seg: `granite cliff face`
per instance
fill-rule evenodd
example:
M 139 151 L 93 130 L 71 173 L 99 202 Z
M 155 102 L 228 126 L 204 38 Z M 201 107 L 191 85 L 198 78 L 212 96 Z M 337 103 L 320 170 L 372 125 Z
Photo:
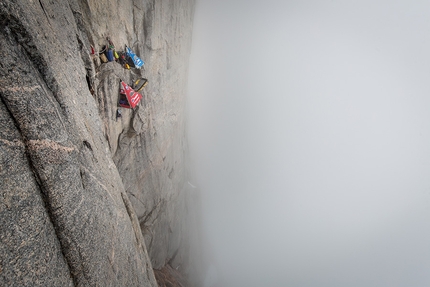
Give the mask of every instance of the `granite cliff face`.
M 165 270 L 171 276 L 181 274 L 178 284 L 193 286 L 197 281 L 188 277 L 192 272 L 190 246 L 195 245 L 198 236 L 190 227 L 195 225 L 196 213 L 193 202 L 195 196 L 188 180 L 185 128 L 185 94 L 188 58 L 190 50 L 194 0 L 175 1 L 171 0 L 121 0 L 117 1 L 73 0 L 52 1 L 48 0 L 5 0 L 0 2 L 0 99 L 0 286 L 158 286 L 152 268 Z M 117 62 L 101 63 L 97 53 L 106 42 L 109 36 L 118 51 L 128 44 L 145 62 L 145 70 L 127 69 Z M 122 117 L 116 118 L 120 79 L 130 83 L 141 76 L 147 78 L 149 83 L 142 92 L 143 98 L 137 109 L 120 109 Z M 91 55 L 91 45 L 96 49 L 96 55 Z

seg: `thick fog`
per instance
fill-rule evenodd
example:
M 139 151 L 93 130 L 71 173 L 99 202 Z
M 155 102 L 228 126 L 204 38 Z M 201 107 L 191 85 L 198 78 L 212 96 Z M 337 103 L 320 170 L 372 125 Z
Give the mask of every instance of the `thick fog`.
M 392 286 L 417 287 L 430 286 L 430 1 L 386 1 L 352 0 L 292 1 L 198 0 L 195 17 L 188 100 L 189 121 L 188 126 L 195 184 L 201 192 L 206 259 L 210 264 L 206 286 L 372 287 Z

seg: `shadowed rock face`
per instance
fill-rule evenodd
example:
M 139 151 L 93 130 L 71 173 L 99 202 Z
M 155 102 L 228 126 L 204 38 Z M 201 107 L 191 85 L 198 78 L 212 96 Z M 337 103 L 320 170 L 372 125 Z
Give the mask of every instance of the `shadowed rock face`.
M 185 124 L 185 94 L 188 56 L 190 51 L 192 16 L 194 1 L 126 1 L 97 1 L 75 0 L 50 1 L 46 0 L 3 0 L 0 5 L 0 122 L 0 286 L 157 286 L 152 268 L 160 269 L 167 264 L 183 274 L 190 273 L 189 240 L 190 226 L 185 219 L 195 219 L 195 212 L 190 203 L 190 192 L 187 183 Z M 102 64 L 90 55 L 90 44 L 98 50 L 106 41 L 106 36 L 110 36 L 119 51 L 127 44 L 146 62 L 146 70 L 126 70 L 117 62 Z M 150 80 L 138 108 L 134 110 L 122 109 L 122 117 L 116 120 L 119 78 L 129 83 L 142 75 Z M 95 92 L 92 96 L 87 82 Z

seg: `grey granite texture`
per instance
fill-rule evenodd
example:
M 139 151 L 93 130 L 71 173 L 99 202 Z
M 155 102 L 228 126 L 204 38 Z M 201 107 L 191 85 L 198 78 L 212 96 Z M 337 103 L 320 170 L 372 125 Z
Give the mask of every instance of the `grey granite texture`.
M 0 123 L 0 286 L 157 286 L 152 268 L 161 268 L 167 264 L 185 274 L 190 273 L 189 238 L 191 221 L 197 215 L 189 200 L 191 192 L 187 182 L 187 147 L 185 129 L 185 98 L 188 58 L 190 51 L 194 1 L 80 0 L 5 0 L 0 2 Z M 109 35 L 119 52 L 127 44 L 146 62 L 144 70 L 126 69 L 117 62 L 101 63 L 99 57 L 90 54 L 90 45 L 99 51 Z M 122 118 L 116 118 L 120 78 L 129 83 L 140 77 L 147 77 L 150 83 L 144 88 L 142 101 L 135 110 L 121 108 Z

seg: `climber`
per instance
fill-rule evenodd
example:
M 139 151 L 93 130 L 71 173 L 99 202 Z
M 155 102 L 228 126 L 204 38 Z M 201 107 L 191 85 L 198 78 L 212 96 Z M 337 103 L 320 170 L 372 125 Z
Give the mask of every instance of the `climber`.
M 117 109 L 116 116 L 116 120 L 117 122 L 118 118 L 121 118 L 122 117 L 122 113 L 120 109 Z

